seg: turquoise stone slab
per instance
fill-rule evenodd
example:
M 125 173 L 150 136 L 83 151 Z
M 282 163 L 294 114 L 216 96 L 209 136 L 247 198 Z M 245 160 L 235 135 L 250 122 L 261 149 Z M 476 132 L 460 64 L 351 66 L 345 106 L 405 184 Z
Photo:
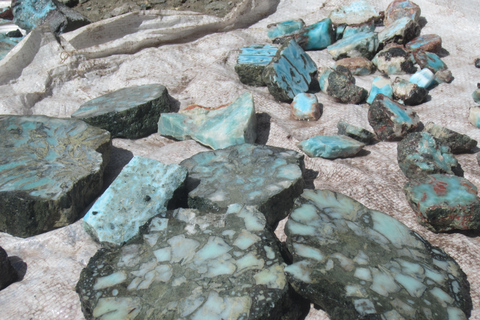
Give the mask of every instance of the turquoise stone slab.
M 295 20 L 289 20 L 277 23 L 269 24 L 267 27 L 267 35 L 270 39 L 274 39 L 276 38 L 285 36 L 290 35 L 296 32 L 305 27 L 305 22 L 301 19 L 297 19 Z
M 442 47 L 442 41 L 441 37 L 435 34 L 427 34 L 425 35 L 421 35 L 412 40 L 405 45 L 405 48 L 410 51 L 413 52 L 420 50 L 428 52 L 432 52 L 437 53 Z
M 266 44 L 264 45 L 253 45 L 241 48 L 235 67 L 235 70 L 238 75 L 241 82 L 248 85 L 257 86 L 265 86 L 266 84 L 263 78 L 263 73 L 266 67 L 271 61 L 275 55 L 278 49 L 278 46 Z
M 372 59 L 375 55 L 379 45 L 378 37 L 377 33 L 373 32 L 360 32 L 346 38 L 342 39 L 331 45 L 327 47 L 327 52 L 332 56 L 334 60 L 337 60 L 348 57 L 364 57 L 368 59 Z
M 477 230 L 480 226 L 480 201 L 477 195 L 477 190 L 476 186 L 466 179 L 452 175 L 434 174 L 415 180 L 409 181 L 404 188 L 407 200 L 412 208 L 417 214 L 417 221 L 432 231 L 437 232 L 444 232 L 454 230 Z
M 368 22 L 363 24 L 357 25 L 347 25 L 344 30 L 343 33 L 343 38 L 346 38 L 357 33 L 366 32 L 371 32 L 375 31 L 375 21 L 372 20 Z
M 388 26 L 395 22 L 395 21 L 405 17 L 409 18 L 418 23 L 421 13 L 421 8 L 415 3 L 409 0 L 395 0 L 389 4 L 385 12 L 384 20 L 384 25 Z
M 206 108 L 198 105 L 194 105 L 186 108 L 177 113 L 163 113 L 158 122 L 158 132 L 162 135 L 172 137 L 178 140 L 192 139 L 213 149 L 219 149 L 234 145 L 246 143 L 254 143 L 256 139 L 256 117 L 253 97 L 251 93 L 247 92 L 238 97 L 233 103 L 213 109 Z
M 468 120 L 469 120 L 471 124 L 479 128 L 480 128 L 480 107 L 473 107 L 469 109 L 469 116 Z
M 329 319 L 336 320 L 354 319 L 425 320 L 452 319 L 465 320 L 471 315 L 472 303 L 469 284 L 466 276 L 456 261 L 440 248 L 434 246 L 418 234 L 399 221 L 384 213 L 370 209 L 353 199 L 342 194 L 327 190 L 305 190 L 298 199 L 285 227 L 287 238 L 286 245 L 294 261 L 284 269 L 289 282 L 298 293 L 327 312 Z
M 270 92 L 274 98 L 280 101 L 290 103 L 297 94 L 307 92 L 317 83 L 317 67 L 315 63 L 305 51 L 298 45 L 296 41 L 292 39 L 285 42 L 265 70 L 264 77 Z
M 435 73 L 440 70 L 446 69 L 448 68 L 446 64 L 441 60 L 439 56 L 434 53 L 430 52 L 422 51 L 421 50 L 414 53 L 414 57 L 416 62 L 420 67 L 422 69 L 426 68 L 430 70 L 434 73 Z
M 321 21 L 316 23 L 312 25 L 307 26 L 298 31 L 294 36 L 294 38 L 300 46 L 305 50 L 320 50 L 325 48 L 332 44 L 334 35 L 331 19 L 326 18 Z
M 296 96 L 291 104 L 291 113 L 294 119 L 299 120 L 311 120 L 315 121 L 319 119 L 323 112 L 323 105 L 319 103 L 317 97 L 313 94 L 301 93 Z
M 371 89 L 368 97 L 366 101 L 369 104 L 371 104 L 375 98 L 377 94 L 382 94 L 390 98 L 392 98 L 393 94 L 393 91 L 390 80 L 386 78 L 380 76 L 376 76 L 373 81 Z
M 333 24 L 338 25 L 346 24 L 347 25 L 357 25 L 381 18 L 375 7 L 371 5 L 369 1 L 361 0 L 359 1 L 354 1 L 349 5 L 345 5 L 338 8 L 332 11 L 329 16 Z
M 422 103 L 425 99 L 428 93 L 426 89 L 408 81 L 404 79 L 397 77 L 394 81 L 392 85 L 393 91 L 393 97 L 397 100 L 401 101 L 406 105 L 417 105 Z
M 111 143 L 110 134 L 106 131 L 89 125 L 79 120 L 51 118 L 44 116 L 0 116 L 0 231 L 20 237 L 29 237 L 71 224 L 80 218 L 83 211 L 101 192 L 103 185 L 103 173 L 109 159 Z
M 16 270 L 12 265 L 12 263 L 9 258 L 7 253 L 0 245 L 0 291 L 2 290 L 11 284 L 21 279 L 19 274 Z
M 112 92 L 91 100 L 81 105 L 80 108 L 71 115 L 72 118 L 80 119 L 94 126 L 110 131 L 112 138 L 119 137 L 135 139 L 147 136 L 157 131 L 157 123 L 161 114 L 165 112 L 170 112 L 171 108 L 171 101 L 167 90 L 163 85 L 157 84 L 151 84 L 147 85 L 135 86 L 125 88 Z
M 390 75 L 411 74 L 415 73 L 417 69 L 414 65 L 415 61 L 412 54 L 399 47 L 391 47 L 382 50 L 376 54 L 372 61 L 376 66 L 378 70 L 386 74 Z
M 187 175 L 187 168 L 174 164 L 166 165 L 155 160 L 134 156 L 103 194 L 95 202 L 83 219 L 83 225 L 86 231 L 97 241 L 105 245 L 121 245 L 127 242 L 138 234 L 140 228 L 150 219 L 159 213 L 167 210 L 167 204 L 173 198 L 175 191 L 183 185 Z
M 372 143 L 375 139 L 375 134 L 365 129 L 345 122 L 341 120 L 337 123 L 338 134 L 347 136 L 363 143 L 368 144 Z
M 434 73 L 430 70 L 426 68 L 425 68 L 418 71 L 410 77 L 409 82 L 416 84 L 421 87 L 427 89 L 434 84 L 435 77 Z
M 310 157 L 320 157 L 328 159 L 343 158 L 354 156 L 362 150 L 365 144 L 358 141 L 347 136 L 339 135 L 327 136 L 319 135 L 298 143 L 298 147 Z
M 477 141 L 471 138 L 467 135 L 459 133 L 442 126 L 436 124 L 432 122 L 428 122 L 425 126 L 424 130 L 431 134 L 434 138 L 442 144 L 450 148 L 450 151 L 455 154 L 469 152 L 477 146 Z
M 406 44 L 411 40 L 417 37 L 420 33 L 421 28 L 415 21 L 408 17 L 403 17 L 393 22 L 378 33 L 378 38 L 380 43 L 385 44 L 391 42 L 402 44 Z

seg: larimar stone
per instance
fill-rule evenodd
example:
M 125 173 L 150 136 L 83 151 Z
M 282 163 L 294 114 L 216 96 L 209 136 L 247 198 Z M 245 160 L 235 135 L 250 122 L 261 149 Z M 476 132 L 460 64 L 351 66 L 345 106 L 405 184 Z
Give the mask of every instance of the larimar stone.
M 334 98 L 341 103 L 352 103 L 359 104 L 364 102 L 368 94 L 368 93 L 365 89 L 355 85 L 355 78 L 353 77 L 348 69 L 342 66 L 337 66 L 335 70 L 329 69 L 325 70 L 320 77 L 320 86 L 321 90 Z
M 423 177 L 419 179 L 409 181 L 404 188 L 407 200 L 412 208 L 417 214 L 417 221 L 432 231 L 437 232 L 444 232 L 454 230 L 477 230 L 480 226 L 480 201 L 477 195 L 477 187 L 465 178 L 459 177 L 452 175 L 435 174 Z
M 368 22 L 374 20 L 378 20 L 380 16 L 375 7 L 371 5 L 368 1 L 362 0 L 358 1 L 353 1 L 350 5 L 346 5 L 332 11 L 329 16 L 333 24 L 338 25 L 346 24 L 347 25 L 357 25 Z
M 121 245 L 127 242 L 138 234 L 140 228 L 150 219 L 160 212 L 166 211 L 168 202 L 173 198 L 175 191 L 183 185 L 187 175 L 187 169 L 175 164 L 166 165 L 155 160 L 134 156 L 103 194 L 91 207 L 83 219 L 84 228 L 95 240 L 103 244 L 112 245 Z
M 469 120 L 471 124 L 479 128 L 480 128 L 480 107 L 471 107 L 469 111 L 469 116 L 468 120 Z
M 416 62 L 420 67 L 422 69 L 426 68 L 430 70 L 434 73 L 440 70 L 447 69 L 447 66 L 435 53 L 418 50 L 413 54 Z
M 473 99 L 476 103 L 480 103 L 480 83 L 477 84 L 477 89 L 472 93 L 472 97 Z
M 340 65 L 345 67 L 350 71 L 352 75 L 368 75 L 374 73 L 376 69 L 375 65 L 368 59 L 363 57 L 355 57 L 351 58 L 346 58 L 338 60 L 335 62 L 336 66 L 340 66 Z
M 261 145 L 243 144 L 215 151 L 199 153 L 192 157 L 181 162 L 188 170 L 187 186 L 189 207 L 205 211 L 218 212 L 226 208 L 232 203 L 236 203 L 255 206 L 266 216 L 267 222 L 274 229 L 278 222 L 287 216 L 295 198 L 300 194 L 304 186 L 303 173 L 304 168 L 303 155 L 292 150 Z
M 316 121 L 320 118 L 323 112 L 323 104 L 319 103 L 317 97 L 313 94 L 301 93 L 296 96 L 291 104 L 291 113 L 294 119 L 299 120 L 312 120 Z
M 235 70 L 238 75 L 241 82 L 248 85 L 255 86 L 265 86 L 266 84 L 263 78 L 263 73 L 266 67 L 271 61 L 275 55 L 278 49 L 278 46 L 266 44 L 264 45 L 253 45 L 241 48 L 235 67 Z
M 372 20 L 368 22 L 363 24 L 357 25 L 347 25 L 344 30 L 343 33 L 343 38 L 346 38 L 357 33 L 364 32 L 373 32 L 375 29 L 375 21 Z
M 344 135 L 354 139 L 363 143 L 368 144 L 372 143 L 375 139 L 375 134 L 365 129 L 345 122 L 341 120 L 340 120 L 337 125 L 338 133 L 340 135 Z
M 435 52 L 433 53 L 439 52 L 442 47 L 442 41 L 441 37 L 435 34 L 429 34 L 425 35 L 421 35 L 412 40 L 405 45 L 405 48 L 410 51 L 413 52 L 420 50 L 428 52 Z
M 270 24 L 267 26 L 268 30 L 267 31 L 267 35 L 270 39 L 274 39 L 276 38 L 285 36 L 290 35 L 298 31 L 304 27 L 305 27 L 305 23 L 302 19 L 299 19 L 295 20 L 289 20 L 277 23 Z
M 318 135 L 299 143 L 298 147 L 310 157 L 320 157 L 328 159 L 343 158 L 355 156 L 357 154 L 362 150 L 365 144 L 358 141 L 347 136 L 338 135 L 330 136 Z
M 406 44 L 411 40 L 417 37 L 420 33 L 421 29 L 417 22 L 407 17 L 403 17 L 395 21 L 386 27 L 380 32 L 378 33 L 378 37 L 379 43 L 385 44 L 391 42 L 402 44 Z
M 463 177 L 463 172 L 460 165 L 448 147 L 439 143 L 427 132 L 416 132 L 408 134 L 397 146 L 397 158 L 399 166 L 406 177 L 412 179 L 432 174 L 440 173 L 455 174 Z
M 416 84 L 421 87 L 427 89 L 434 83 L 435 77 L 434 73 L 430 70 L 426 68 L 425 68 L 418 71 L 410 77 L 409 82 Z
M 412 54 L 399 47 L 391 47 L 383 50 L 376 54 L 372 61 L 376 66 L 378 70 L 386 74 L 390 75 L 411 74 L 415 73 L 417 69 L 414 65 L 414 60 Z
M 278 100 L 284 102 L 291 102 L 297 94 L 309 91 L 317 82 L 317 66 L 307 53 L 299 46 L 295 40 L 292 39 L 285 42 L 278 51 L 276 55 L 266 68 L 264 74 L 265 81 L 271 94 Z
M 399 140 L 401 139 L 410 132 L 414 131 L 417 127 L 419 123 L 419 119 L 416 113 L 412 110 L 394 101 L 390 98 L 382 94 L 378 94 L 370 106 L 368 114 L 368 119 L 377 136 L 381 140 Z
M 397 77 L 394 81 L 392 86 L 393 90 L 393 98 L 402 101 L 406 105 L 417 105 L 422 103 L 425 99 L 428 93 L 428 92 L 425 88 L 421 87 L 414 83 L 412 83 L 407 80 Z
M 293 263 L 284 269 L 290 283 L 297 292 L 327 312 L 329 318 L 334 320 L 357 319 L 396 319 L 415 320 L 460 319 L 465 320 L 470 316 L 472 308 L 472 300 L 470 296 L 470 287 L 465 274 L 453 258 L 389 215 L 368 208 L 353 199 L 342 194 L 327 190 L 306 190 L 298 199 L 285 227 L 287 238 L 287 248 L 293 258 Z
M 450 151 L 455 154 L 469 152 L 477 146 L 477 141 L 469 137 L 468 135 L 462 134 L 444 127 L 436 124 L 432 122 L 428 122 L 425 126 L 424 130 L 431 134 L 434 138 L 442 144 L 450 148 Z
M 421 13 L 421 9 L 418 5 L 413 2 L 409 0 L 395 0 L 389 4 L 385 12 L 384 21 L 384 25 L 388 26 L 395 22 L 395 21 L 405 17 L 409 18 L 418 23 Z
M 51 118 L 44 116 L 2 116 L 0 120 L 0 231 L 20 237 L 29 237 L 71 224 L 80 218 L 86 208 L 101 192 L 103 185 L 103 173 L 109 159 L 111 143 L 110 135 L 107 131 L 91 126 L 80 120 Z
M 119 137 L 134 139 L 144 137 L 157 132 L 157 123 L 162 113 L 171 111 L 171 104 L 169 95 L 167 90 L 163 85 L 157 84 L 151 84 L 147 85 L 134 86 L 118 90 L 99 97 L 82 104 L 79 109 L 71 115 L 72 118 L 81 119 L 89 124 L 110 131 L 112 138 Z
M 377 94 L 382 94 L 390 98 L 392 98 L 393 94 L 393 90 L 389 79 L 384 77 L 378 76 L 374 78 L 370 92 L 370 93 L 366 101 L 369 104 L 371 104 L 375 98 Z
M 360 32 L 346 38 L 342 39 L 331 45 L 327 47 L 327 52 L 332 56 L 334 60 L 337 60 L 348 57 L 364 57 L 368 59 L 373 58 L 378 48 L 379 44 L 377 33 L 373 32 Z
M 321 21 L 309 26 L 304 27 L 296 33 L 295 32 L 294 38 L 299 45 L 305 50 L 318 50 L 323 49 L 327 47 L 333 43 L 334 34 L 331 19 L 326 18 Z
M 246 92 L 238 97 L 233 103 L 211 109 L 197 105 L 190 106 L 182 110 L 178 113 L 163 113 L 158 122 L 158 132 L 162 135 L 172 137 L 178 140 L 194 139 L 196 141 L 213 149 L 219 149 L 238 144 L 255 142 L 256 138 L 256 118 L 253 97 L 251 93 Z
M 16 46 L 23 38 L 24 37 L 10 37 L 3 33 L 0 33 L 0 60 L 4 58 L 12 48 Z
M 81 273 L 76 288 L 86 319 L 113 319 L 117 320 L 150 319 L 210 320 L 237 319 L 273 320 L 277 319 L 294 320 L 304 318 L 308 312 L 310 303 L 297 295 L 288 283 L 284 271 L 286 265 L 279 250 L 280 245 L 261 212 L 251 207 L 232 203 L 225 213 L 210 212 L 201 214 L 195 209 L 178 209 L 172 212 L 157 215 L 146 224 L 137 240 L 120 247 L 100 249 L 91 259 Z
M 0 291 L 16 281 L 19 280 L 19 275 L 12 265 L 5 250 L 0 246 Z

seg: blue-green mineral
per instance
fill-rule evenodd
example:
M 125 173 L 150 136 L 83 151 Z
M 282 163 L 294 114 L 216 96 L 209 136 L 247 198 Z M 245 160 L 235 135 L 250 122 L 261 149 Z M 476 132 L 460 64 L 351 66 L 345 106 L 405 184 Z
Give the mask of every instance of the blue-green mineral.
M 422 103 L 425 99 L 428 93 L 426 89 L 399 77 L 397 77 L 394 81 L 392 86 L 393 90 L 393 98 L 402 102 L 406 105 L 417 105 Z
M 320 118 L 323 112 L 323 104 L 319 103 L 317 97 L 313 94 L 301 93 L 296 96 L 291 104 L 291 113 L 294 119 L 299 120 L 312 120 L 316 121 Z
M 480 83 L 477 84 L 477 89 L 472 93 L 472 97 L 473 99 L 476 103 L 480 103 Z
M 418 71 L 410 77 L 409 82 L 414 83 L 423 88 L 428 89 L 431 87 L 434 82 L 435 78 L 435 74 L 430 70 L 426 68 L 425 68 Z
M 296 33 L 295 32 L 294 38 L 300 46 L 305 50 L 318 50 L 323 49 L 327 47 L 332 44 L 334 38 L 334 34 L 331 20 L 327 18 L 321 21 L 303 28 Z
M 375 98 L 377 94 L 382 94 L 390 98 L 392 98 L 393 94 L 393 90 L 389 79 L 384 77 L 378 76 L 373 79 L 371 90 L 368 97 L 366 101 L 369 104 L 371 104 Z
M 12 48 L 16 46 L 23 38 L 24 37 L 10 37 L 3 33 L 1 33 L 0 36 L 0 60 L 4 58 Z
M 294 20 L 289 20 L 277 23 L 270 24 L 267 26 L 268 30 L 267 31 L 267 35 L 270 39 L 274 39 L 276 38 L 285 36 L 290 35 L 298 31 L 304 27 L 305 27 L 305 22 L 301 19 L 298 19 Z
M 328 136 L 318 135 L 299 143 L 298 147 L 310 157 L 320 157 L 328 159 L 343 158 L 354 156 L 362 150 L 365 144 L 358 141 L 347 136 L 339 135 Z
M 414 60 L 412 54 L 400 47 L 391 47 L 378 52 L 372 60 L 372 61 L 376 66 L 378 70 L 388 75 L 411 74 L 415 73 L 417 69 L 414 65 Z
M 405 47 L 408 51 L 415 52 L 421 50 L 423 51 L 434 52 L 434 53 L 439 52 L 442 47 L 442 41 L 441 37 L 435 34 L 428 34 L 422 35 L 417 37 L 406 44 Z
M 360 32 L 346 38 L 342 39 L 331 45 L 327 47 L 327 52 L 332 56 L 334 60 L 337 60 L 348 57 L 364 57 L 368 59 L 372 59 L 376 53 L 379 45 L 378 37 L 377 33 L 373 32 Z
M 278 49 L 278 46 L 266 44 L 264 45 L 253 45 L 241 48 L 235 67 L 235 70 L 238 75 L 241 82 L 248 85 L 257 86 L 265 86 L 266 84 L 263 78 L 263 73 L 266 67 L 275 55 Z
M 408 17 L 403 17 L 395 21 L 386 27 L 380 32 L 378 34 L 378 39 L 381 44 L 386 44 L 390 42 L 393 42 L 401 44 L 405 44 L 419 35 L 421 29 L 417 22 Z
M 369 1 L 363 0 L 358 1 L 354 1 L 349 5 L 345 5 L 338 8 L 334 10 L 330 13 L 329 17 L 335 25 L 357 25 L 371 21 L 378 20 L 380 17 L 380 15 L 375 7 L 371 5 Z
M 395 22 L 395 21 L 405 17 L 408 17 L 418 23 L 420 16 L 421 12 L 421 8 L 415 3 L 409 0 L 395 0 L 389 4 L 385 12 L 385 15 L 383 21 L 385 26 L 388 26 Z
M 415 52 L 414 53 L 414 57 L 417 64 L 419 65 L 421 69 L 426 68 L 430 70 L 434 73 L 435 73 L 440 70 L 447 69 L 447 65 L 443 62 L 437 54 L 430 52 L 419 50 Z

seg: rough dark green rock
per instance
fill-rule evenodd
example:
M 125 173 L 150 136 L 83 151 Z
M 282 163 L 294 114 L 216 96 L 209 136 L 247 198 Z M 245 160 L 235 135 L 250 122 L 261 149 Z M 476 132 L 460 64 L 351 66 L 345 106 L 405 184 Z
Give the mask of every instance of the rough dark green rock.
M 365 129 L 345 122 L 341 120 L 340 120 L 337 125 L 338 133 L 340 135 L 345 135 L 350 137 L 358 141 L 368 144 L 372 143 L 375 139 L 375 134 Z
M 91 258 L 87 266 L 81 273 L 76 289 L 81 301 L 83 313 L 87 319 L 147 319 L 170 320 L 178 319 L 201 320 L 231 319 L 286 320 L 303 319 L 310 308 L 309 302 L 299 297 L 288 284 L 284 271 L 285 264 L 280 253 L 279 243 L 266 224 L 265 217 L 253 207 L 234 204 L 229 206 L 226 213 L 216 214 L 210 213 L 201 215 L 195 209 L 178 209 L 171 214 L 162 214 L 155 217 L 146 226 L 141 240 L 115 249 L 101 249 Z
M 264 80 L 263 75 L 265 68 L 271 61 L 275 55 L 278 49 L 278 46 L 266 44 L 264 45 L 253 45 L 241 48 L 237 59 L 237 63 L 235 66 L 235 70 L 238 75 L 241 82 L 247 85 L 256 86 L 265 86 L 266 84 Z
M 396 74 L 411 74 L 416 73 L 417 69 L 414 65 L 412 54 L 400 47 L 394 46 L 383 50 L 376 54 L 376 55 L 372 61 L 376 66 L 378 70 L 384 73 L 389 75 Z
M 457 263 L 441 249 L 433 246 L 419 235 L 397 220 L 381 212 L 369 209 L 360 203 L 342 194 L 326 190 L 306 190 L 298 200 L 286 224 L 287 246 L 293 257 L 293 263 L 285 268 L 288 279 L 296 291 L 326 311 L 332 320 L 358 319 L 413 320 L 466 319 L 470 316 L 472 305 L 469 284 L 466 276 Z
M 350 72 L 349 69 L 340 65 L 335 69 L 331 69 L 322 74 L 320 81 L 320 85 L 322 90 L 340 102 L 345 103 L 350 103 L 359 104 L 365 102 L 368 95 L 368 91 L 356 85 L 355 84 L 355 79 Z
M 469 152 L 477 146 L 477 141 L 469 137 L 468 135 L 462 134 L 444 127 L 436 124 L 432 122 L 428 122 L 425 126 L 425 130 L 429 133 L 438 141 L 442 144 L 450 148 L 450 151 L 455 154 Z
M 78 219 L 85 208 L 98 196 L 102 189 L 104 168 L 108 162 L 111 144 L 110 135 L 107 131 L 91 126 L 80 120 L 60 119 L 41 116 L 2 116 L 0 120 L 0 231 L 23 237 L 28 237 L 70 224 Z
M 301 194 L 304 184 L 302 175 L 304 169 L 303 156 L 295 151 L 282 148 L 260 145 L 242 144 L 210 152 L 203 152 L 181 162 L 188 170 L 188 175 L 186 183 L 188 194 L 188 203 L 190 207 L 209 212 L 218 212 L 226 208 L 233 203 L 237 203 L 256 206 L 266 216 L 267 222 L 270 226 L 275 227 L 279 221 L 286 217 L 293 204 L 294 199 Z
M 13 267 L 11 263 L 5 250 L 0 246 L 0 290 L 1 290 L 18 280 L 18 273 Z
M 119 137 L 133 139 L 144 137 L 157 132 L 157 123 L 162 113 L 171 112 L 171 101 L 167 90 L 163 85 L 155 84 L 136 86 L 125 88 L 112 92 L 89 101 L 83 104 L 77 111 L 72 114 L 72 118 L 80 119 L 94 126 L 110 131 L 112 138 Z

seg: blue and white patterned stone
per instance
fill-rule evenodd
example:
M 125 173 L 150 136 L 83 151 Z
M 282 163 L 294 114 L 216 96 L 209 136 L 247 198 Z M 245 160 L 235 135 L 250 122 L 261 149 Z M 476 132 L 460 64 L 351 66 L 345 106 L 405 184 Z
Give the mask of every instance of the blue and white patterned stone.
M 372 20 L 371 21 L 358 25 L 347 25 L 344 30 L 342 36 L 344 38 L 346 38 L 357 33 L 366 32 L 374 32 L 375 30 L 375 22 L 376 21 Z
M 347 136 L 339 135 L 328 136 L 318 135 L 299 143 L 298 147 L 310 157 L 320 157 L 328 159 L 345 158 L 354 156 L 362 150 L 365 144 L 358 141 Z
M 305 22 L 301 19 L 297 19 L 295 20 L 289 20 L 271 24 L 268 25 L 267 35 L 270 39 L 274 39 L 276 38 L 285 36 L 290 35 L 298 31 L 304 27 L 305 27 Z
M 372 59 L 375 55 L 377 51 L 379 44 L 378 37 L 377 33 L 373 32 L 360 32 L 346 38 L 342 39 L 331 45 L 327 47 L 327 52 L 332 56 L 334 60 L 337 60 L 348 57 L 364 57 L 368 59 Z
M 421 13 L 421 8 L 415 3 L 409 0 L 395 0 L 389 4 L 385 12 L 385 16 L 383 20 L 385 26 L 388 26 L 395 22 L 395 21 L 405 17 L 408 17 L 418 23 Z
M 375 134 L 365 129 L 345 122 L 341 120 L 337 123 L 338 134 L 347 136 L 363 143 L 368 144 L 372 143 L 375 139 Z
M 391 24 L 378 33 L 378 39 L 381 44 L 386 44 L 390 42 L 393 42 L 401 44 L 406 44 L 411 40 L 417 37 L 420 33 L 421 28 L 415 21 L 408 17 L 404 17 L 394 21 L 392 24 Z
M 426 68 L 418 71 L 410 77 L 409 82 L 416 84 L 421 87 L 427 89 L 433 85 L 435 78 L 435 74 L 430 70 Z
M 407 43 L 405 46 L 406 49 L 412 52 L 415 52 L 419 50 L 430 52 L 435 52 L 433 53 L 439 52 L 442 47 L 442 41 L 441 37 L 435 34 L 427 34 L 425 35 L 421 35 Z
M 357 25 L 368 22 L 374 20 L 378 20 L 380 17 L 380 15 L 375 7 L 370 4 L 369 1 L 361 0 L 359 1 L 354 1 L 349 5 L 345 5 L 338 8 L 334 10 L 330 13 L 329 17 L 335 25 L 340 25 L 344 24 L 349 25 Z
M 434 137 L 438 141 L 442 144 L 450 148 L 450 151 L 455 154 L 471 152 L 473 148 L 477 147 L 477 141 L 468 136 L 469 135 L 462 134 L 439 125 L 432 122 L 425 123 L 424 131 L 426 131 Z
M 299 120 L 310 120 L 314 121 L 318 120 L 321 116 L 323 112 L 323 104 L 319 103 L 317 97 L 313 94 L 303 93 L 299 93 L 301 94 L 296 95 L 291 105 L 291 113 L 294 119 Z
M 379 76 L 378 76 L 374 78 L 370 92 L 366 102 L 369 104 L 371 104 L 375 98 L 377 94 L 382 94 L 390 98 L 392 98 L 393 94 L 393 91 L 390 80 L 387 78 Z
M 334 35 L 331 19 L 326 18 L 321 21 L 303 28 L 296 33 L 295 32 L 294 38 L 299 45 L 305 50 L 320 50 L 325 48 L 332 44 Z
M 479 128 L 480 128 L 480 107 L 471 107 L 469 111 L 469 116 L 468 120 L 469 120 L 471 124 Z
M 466 276 L 454 259 L 439 248 L 434 246 L 400 222 L 386 214 L 368 208 L 356 201 L 342 194 L 326 190 L 304 190 L 290 215 L 285 227 L 287 238 L 287 247 L 293 258 L 293 263 L 285 268 L 288 280 L 297 292 L 327 312 L 331 320 L 359 319 L 415 320 L 422 319 L 429 320 L 446 319 L 466 320 L 470 316 L 472 308 L 472 300 L 470 296 L 470 287 Z
M 177 113 L 163 113 L 158 122 L 158 132 L 162 135 L 171 137 L 180 140 L 192 139 L 213 149 L 219 149 L 234 145 L 246 143 L 254 143 L 256 139 L 256 117 L 253 97 L 251 93 L 246 92 L 238 97 L 233 103 L 213 109 L 206 108 L 198 105 L 194 105 L 186 108 Z
M 253 45 L 241 48 L 235 67 L 235 70 L 238 75 L 241 82 L 248 85 L 257 86 L 265 86 L 266 84 L 263 78 L 263 73 L 266 67 L 271 61 L 275 55 L 278 49 L 278 46 L 266 44 L 264 45 Z
M 397 77 L 394 81 L 392 86 L 393 90 L 393 98 L 402 102 L 406 105 L 417 105 L 422 103 L 425 99 L 428 94 L 428 92 L 425 88 L 421 87 L 414 83 L 412 83 L 407 80 Z
M 168 202 L 173 198 L 175 191 L 183 185 L 187 175 L 187 168 L 174 164 L 166 165 L 155 160 L 134 156 L 103 194 L 89 210 L 83 219 L 84 228 L 96 241 L 108 245 L 121 245 L 127 242 L 138 234 L 140 229 L 146 222 L 159 213 L 167 210 Z
M 414 65 L 415 61 L 413 58 L 412 54 L 400 47 L 391 47 L 382 50 L 376 54 L 372 61 L 376 66 L 378 70 L 386 74 L 390 75 L 411 74 L 415 73 L 417 69 Z
M 413 53 L 416 63 L 419 65 L 421 69 L 427 68 L 433 72 L 434 73 L 435 73 L 440 70 L 447 69 L 447 65 L 443 62 L 437 54 L 430 52 L 419 50 Z

